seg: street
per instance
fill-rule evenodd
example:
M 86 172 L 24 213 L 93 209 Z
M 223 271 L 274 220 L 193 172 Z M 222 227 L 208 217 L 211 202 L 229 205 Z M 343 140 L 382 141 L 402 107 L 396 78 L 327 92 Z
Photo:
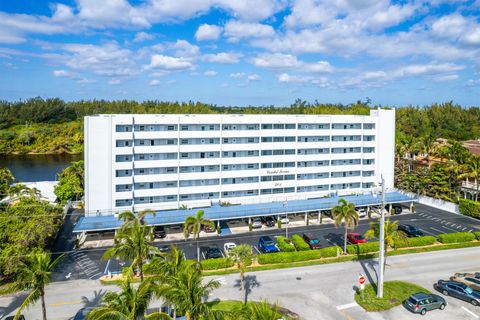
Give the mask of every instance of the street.
M 366 275 L 367 283 L 376 281 L 375 271 L 376 261 L 366 260 L 358 262 L 351 262 L 248 273 L 248 300 L 267 299 L 271 302 L 276 302 L 296 313 L 304 320 L 333 320 L 342 319 L 375 320 L 379 319 L 398 320 L 418 319 L 420 315 L 415 315 L 400 306 L 389 311 L 378 313 L 368 313 L 356 305 L 353 298 L 354 288 L 360 273 Z M 433 285 L 438 279 L 446 279 L 457 271 L 479 271 L 480 259 L 478 247 L 389 257 L 385 275 L 387 280 L 404 280 L 414 282 L 434 292 Z M 97 305 L 107 290 L 114 290 L 115 286 L 102 286 L 97 280 L 70 280 L 51 284 L 47 287 L 46 294 L 47 311 L 50 319 L 59 320 L 71 319 L 81 307 Z M 449 297 L 445 297 L 448 304 L 444 311 L 432 311 L 421 319 L 479 319 L 480 310 L 465 302 Z M 217 298 L 241 300 L 244 298 L 244 293 L 239 290 L 239 274 L 211 277 L 220 281 L 223 285 L 212 294 L 210 301 Z M 12 314 L 21 301 L 24 295 L 20 295 L 0 298 L 0 314 Z M 40 305 L 38 303 L 24 313 L 29 320 L 40 319 Z

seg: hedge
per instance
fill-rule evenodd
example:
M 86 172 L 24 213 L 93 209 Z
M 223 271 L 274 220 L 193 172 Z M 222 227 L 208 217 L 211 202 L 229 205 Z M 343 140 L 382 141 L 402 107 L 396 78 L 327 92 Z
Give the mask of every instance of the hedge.
M 421 236 L 423 237 L 404 238 L 398 239 L 394 241 L 394 246 L 396 249 L 400 248 L 411 247 L 424 246 L 431 245 L 435 243 L 437 239 L 433 236 Z
M 283 252 L 263 254 L 257 255 L 257 262 L 264 265 L 266 264 L 270 264 L 283 263 L 305 261 L 319 259 L 321 258 L 320 250 L 308 250 L 310 251 L 287 252 Z
M 460 233 L 455 233 L 441 234 L 436 237 L 438 237 L 438 241 L 442 243 L 450 243 L 467 242 L 475 240 L 476 236 L 472 233 L 466 232 L 458 232 Z
M 473 234 L 475 235 L 476 239 L 480 241 L 480 231 L 478 232 L 474 232 Z
M 317 251 L 320 252 L 321 257 L 335 257 L 343 252 L 342 248 L 341 248 L 337 246 L 332 246 L 324 248 L 323 248 Z
M 305 251 L 310 250 L 310 246 L 306 243 L 300 235 L 293 235 L 291 238 L 291 240 L 297 251 Z
M 281 252 L 293 252 L 297 250 L 295 248 L 294 245 L 290 242 L 291 241 L 283 236 L 279 236 L 277 239 L 277 246 Z
M 378 252 L 379 250 L 379 242 L 377 241 L 375 242 L 369 242 L 360 244 L 348 245 L 347 248 L 347 253 L 352 254 L 361 254 L 373 252 Z
M 459 202 L 459 210 L 461 214 L 477 218 L 480 218 L 480 202 L 475 201 L 467 199 L 460 199 Z
M 230 259 L 226 258 L 217 258 L 215 259 L 209 259 L 203 260 L 201 261 L 201 265 L 203 270 L 215 270 L 232 267 L 233 263 Z

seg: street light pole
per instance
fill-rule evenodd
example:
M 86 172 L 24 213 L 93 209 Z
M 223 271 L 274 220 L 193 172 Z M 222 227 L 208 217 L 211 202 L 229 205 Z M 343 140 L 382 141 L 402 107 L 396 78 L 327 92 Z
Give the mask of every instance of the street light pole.
M 381 201 L 381 205 L 380 212 L 381 210 L 380 227 L 380 231 L 379 238 L 380 236 L 379 245 L 378 279 L 377 288 L 377 298 L 383 298 L 383 293 L 384 271 L 384 260 L 385 262 L 384 250 L 385 242 L 384 244 L 385 233 L 384 235 L 385 221 L 384 209 L 385 205 L 385 182 L 382 174 L 381 176 L 382 196 Z
M 288 240 L 288 227 L 289 223 L 288 219 L 287 210 L 288 205 L 287 198 L 284 203 L 285 211 L 285 217 L 288 222 L 286 224 L 285 232 L 285 236 Z

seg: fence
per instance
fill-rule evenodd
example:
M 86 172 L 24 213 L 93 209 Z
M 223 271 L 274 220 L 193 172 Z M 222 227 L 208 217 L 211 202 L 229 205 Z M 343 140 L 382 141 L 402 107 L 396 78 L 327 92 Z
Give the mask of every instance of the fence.
M 426 205 L 433 207 L 450 212 L 459 214 L 459 208 L 457 204 L 439 199 L 434 198 L 426 196 L 418 195 L 414 193 L 401 190 L 395 190 L 398 192 L 408 196 L 415 197 L 417 198 L 418 202 L 418 203 Z

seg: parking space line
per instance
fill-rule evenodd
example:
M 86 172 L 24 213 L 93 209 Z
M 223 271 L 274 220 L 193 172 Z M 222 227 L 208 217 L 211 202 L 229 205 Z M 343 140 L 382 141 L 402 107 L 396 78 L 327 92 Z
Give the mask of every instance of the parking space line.
M 418 229 L 424 233 L 431 235 L 434 235 L 432 236 L 436 235 L 423 229 L 419 229 L 421 228 Z
M 97 273 L 89 277 L 91 279 L 92 279 L 98 276 L 101 276 L 103 274 L 100 272 Z
M 256 247 L 258 246 L 253 246 L 254 250 L 259 254 L 261 254 L 260 250 Z
M 448 230 L 456 232 L 458 231 L 456 230 L 455 229 L 444 226 L 440 226 Z
M 440 233 L 444 233 L 444 231 L 436 229 L 436 228 L 431 227 L 429 228 Z
M 206 259 L 204 252 L 201 252 L 201 254 L 203 258 L 203 260 L 207 260 Z
M 471 232 L 470 233 L 475 229 L 471 229 L 467 232 Z
M 352 302 L 352 303 L 336 306 L 336 309 L 340 311 L 341 310 L 343 310 L 358 306 L 359 305 L 355 302 Z
M 478 315 L 466 308 L 467 307 L 462 306 L 462 309 L 474 317 L 474 318 L 478 319 L 479 317 Z
M 110 266 L 111 259 L 109 259 L 106 265 L 104 272 L 104 274 L 108 274 L 107 273 L 109 270 L 109 264 Z

